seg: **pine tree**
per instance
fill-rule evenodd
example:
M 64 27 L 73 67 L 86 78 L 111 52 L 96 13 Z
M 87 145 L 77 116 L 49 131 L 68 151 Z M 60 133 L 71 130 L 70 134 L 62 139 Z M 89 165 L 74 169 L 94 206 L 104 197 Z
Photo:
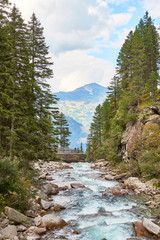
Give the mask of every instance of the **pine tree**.
M 39 152 L 41 158 L 46 156 L 47 153 L 51 155 L 52 153 L 52 149 L 56 150 L 57 142 L 56 131 L 53 125 L 57 124 L 56 123 L 56 114 L 59 112 L 56 106 L 57 102 L 57 99 L 51 92 L 50 86 L 45 81 L 53 77 L 53 73 L 51 68 L 50 68 L 53 63 L 50 60 L 48 49 L 46 45 L 44 36 L 43 35 L 43 29 L 40 23 L 33 12 L 30 22 L 28 24 L 29 39 L 30 57 L 30 79 L 32 92 L 34 96 L 31 100 L 30 104 L 35 107 L 36 113 L 36 118 L 35 125 L 37 129 L 37 152 Z
M 151 81 L 149 80 L 151 75 L 153 76 L 153 74 L 156 76 L 158 76 L 158 72 L 159 66 L 158 67 L 159 61 L 159 47 L 158 38 L 159 36 L 155 26 L 154 26 L 152 18 L 150 17 L 148 12 L 146 12 L 143 18 L 144 19 L 141 19 L 138 25 L 138 29 L 140 33 L 143 40 L 145 49 L 146 57 L 146 70 L 145 77 L 146 85 L 150 85 L 151 88 L 151 84 L 146 82 Z M 153 88 L 152 90 L 147 88 L 146 87 L 146 91 L 149 90 L 154 93 L 154 92 L 157 87 L 157 78 L 154 77 L 154 78 L 152 76 L 152 84 Z M 155 79 L 154 83 L 153 80 L 154 79 Z
M 132 38 L 131 60 L 132 79 L 131 84 L 130 82 L 129 88 L 132 93 L 135 97 L 135 99 L 139 104 L 140 95 L 142 95 L 144 91 L 145 85 L 145 80 L 146 66 L 147 68 L 146 61 L 147 61 L 146 59 L 145 48 L 143 40 L 138 29 L 136 29 L 134 33 L 133 40 Z
M 127 89 L 131 80 L 132 76 L 131 65 L 130 67 L 131 61 L 131 53 L 132 43 L 133 35 L 133 31 L 130 31 L 130 32 L 127 37 L 119 53 L 119 55 L 117 59 L 117 65 L 116 72 L 117 70 L 117 75 L 119 78 L 119 83 L 122 92 L 126 89 Z
M 59 138 L 59 143 L 60 147 L 65 148 L 67 148 L 68 147 L 70 143 L 69 144 L 69 140 L 68 138 L 71 133 L 69 130 L 69 126 L 66 119 L 64 114 L 62 113 L 60 113 L 57 117 L 58 125 L 57 130 L 58 128 Z
M 10 65 L 9 59 L 10 60 L 9 54 L 11 49 L 9 43 L 9 33 L 7 25 L 8 24 L 9 4 L 7 0 L 0 0 L 0 153 L 2 157 L 6 154 L 7 144 L 7 137 L 9 129 L 8 128 L 8 119 L 9 115 L 7 107 L 9 98 L 8 93 L 8 89 L 10 85 L 10 75 L 8 70 Z
M 83 153 L 83 146 L 82 141 L 80 147 L 80 152 Z
M 114 112 L 116 112 L 118 108 L 118 103 L 121 92 L 120 81 L 119 77 L 118 77 L 115 75 L 111 81 L 109 86 L 108 88 L 110 91 L 108 96 L 108 100 L 109 99 L 112 106 L 113 106 Z

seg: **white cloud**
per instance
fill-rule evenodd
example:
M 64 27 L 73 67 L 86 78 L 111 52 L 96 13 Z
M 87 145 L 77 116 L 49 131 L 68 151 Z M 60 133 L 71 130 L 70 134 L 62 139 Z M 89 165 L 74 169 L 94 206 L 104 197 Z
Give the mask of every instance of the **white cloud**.
M 33 11 L 43 25 L 47 43 L 50 47 L 51 54 L 53 55 L 54 67 L 54 79 L 49 82 L 55 91 L 60 90 L 69 91 L 88 83 L 95 82 L 107 86 L 114 73 L 114 67 L 111 62 L 92 56 L 92 52 L 98 52 L 101 47 L 119 47 L 125 33 L 119 34 L 116 29 L 118 27 L 124 27 L 130 20 L 132 16 L 132 12 L 127 10 L 124 13 L 114 14 L 108 5 L 109 3 L 118 4 L 122 1 L 124 2 L 127 0 L 49 0 L 45 1 L 43 0 L 9 0 L 13 3 L 16 3 L 22 13 L 23 17 L 28 21 Z M 111 33 L 116 33 L 118 41 L 111 43 L 110 40 Z
M 128 10 L 128 12 L 132 12 L 136 11 L 136 7 L 130 7 Z
M 54 54 L 58 54 L 62 52 L 79 49 L 91 49 L 93 48 L 97 38 L 101 38 L 100 42 L 108 41 L 110 34 L 114 31 L 117 26 L 122 26 L 126 24 L 132 17 L 131 13 L 111 14 L 111 9 L 107 6 L 107 1 L 99 0 L 68 0 L 70 1 L 62 0 L 46 0 L 48 1 L 40 0 L 11 0 L 12 3 L 16 3 L 22 12 L 25 19 L 29 19 L 32 13 L 34 11 L 44 27 L 47 43 L 51 46 L 53 45 Z
M 89 56 L 87 51 L 84 51 L 76 50 L 74 51 L 62 53 L 58 56 L 54 58 L 54 78 L 53 80 L 49 82 L 52 87 L 53 90 L 57 91 L 57 89 L 61 90 L 62 91 L 70 91 L 83 85 L 88 84 L 94 82 L 98 83 L 104 86 L 108 85 L 111 78 L 113 77 L 115 69 L 112 63 L 106 60 L 101 59 L 93 56 Z
M 160 0 L 143 0 L 143 5 L 145 10 L 149 11 L 149 14 L 154 18 L 160 17 Z

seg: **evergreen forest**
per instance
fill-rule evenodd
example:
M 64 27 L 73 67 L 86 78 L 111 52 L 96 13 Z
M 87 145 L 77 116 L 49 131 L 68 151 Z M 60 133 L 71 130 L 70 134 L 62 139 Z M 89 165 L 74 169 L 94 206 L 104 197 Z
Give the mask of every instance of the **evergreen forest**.
M 159 120 L 156 121 L 156 115 L 155 115 L 155 122 L 152 118 L 152 124 L 143 125 L 149 120 L 149 111 L 153 111 L 157 116 L 160 114 L 159 108 L 160 104 L 160 88 L 159 66 L 160 62 L 159 43 L 160 40 L 158 32 L 151 17 L 147 11 L 143 17 L 139 22 L 134 31 L 130 31 L 123 45 L 120 50 L 117 60 L 116 72 L 112 80 L 111 80 L 106 99 L 103 104 L 96 107 L 87 141 L 87 158 L 89 161 L 101 158 L 108 160 L 111 164 L 124 170 L 129 170 L 132 175 L 146 177 L 150 179 L 155 177 L 159 178 L 160 174 L 160 141 Z M 131 132 L 125 130 L 132 129 L 135 128 L 134 135 L 131 142 L 128 136 L 128 141 L 131 146 L 128 143 L 127 157 L 124 157 L 124 152 L 126 152 L 126 145 L 124 133 L 131 137 Z M 142 129 L 144 130 L 142 135 Z
M 32 173 L 30 163 L 38 159 L 45 160 L 54 160 L 59 142 L 62 138 L 61 134 L 63 128 L 63 124 L 67 124 L 63 114 L 63 122 L 59 126 L 59 120 L 61 115 L 57 106 L 58 99 L 52 93 L 50 87 L 45 80 L 53 78 L 52 64 L 49 54 L 48 47 L 45 42 L 43 34 L 43 28 L 33 12 L 29 22 L 25 23 L 18 8 L 10 4 L 8 0 L 0 0 L 0 204 L 3 205 L 7 201 L 11 204 L 21 208 L 27 196 L 27 190 L 29 186 Z M 68 139 L 69 131 L 67 125 L 65 128 L 65 135 L 60 144 L 67 142 L 67 147 L 69 144 Z

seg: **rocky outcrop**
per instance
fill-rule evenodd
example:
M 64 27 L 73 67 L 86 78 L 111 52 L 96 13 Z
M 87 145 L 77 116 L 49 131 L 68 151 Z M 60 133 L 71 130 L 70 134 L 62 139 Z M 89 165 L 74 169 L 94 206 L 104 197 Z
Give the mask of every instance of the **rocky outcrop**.
M 160 116 L 156 109 L 160 109 L 156 107 L 155 106 L 155 111 L 147 110 L 149 109 L 147 108 L 141 109 L 139 113 L 138 114 L 138 119 L 135 123 L 131 122 L 128 123 L 124 132 L 123 133 L 121 140 L 121 153 L 123 161 L 127 162 L 131 160 L 132 159 L 136 159 L 136 157 L 138 153 L 141 149 L 148 149 L 148 147 L 157 148 L 160 144 Z M 153 106 L 152 109 L 153 110 Z

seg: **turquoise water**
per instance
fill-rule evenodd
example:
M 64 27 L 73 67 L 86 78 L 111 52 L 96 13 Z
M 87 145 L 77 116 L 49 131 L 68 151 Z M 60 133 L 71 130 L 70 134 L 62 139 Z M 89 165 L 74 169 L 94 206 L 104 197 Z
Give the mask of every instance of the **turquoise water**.
M 66 209 L 56 214 L 63 218 L 69 225 L 63 229 L 59 230 L 54 230 L 54 239 L 85 240 L 100 240 L 105 237 L 108 240 L 124 240 L 131 237 L 135 236 L 133 231 L 132 222 L 139 220 L 135 212 L 137 205 L 134 201 L 129 200 L 128 197 L 122 196 L 120 197 L 116 196 L 112 196 L 102 197 L 101 191 L 103 191 L 108 187 L 113 187 L 118 183 L 104 180 L 99 178 L 103 171 L 97 170 L 92 170 L 89 163 L 75 163 L 70 165 L 72 165 L 73 169 L 65 170 L 60 171 L 62 172 L 53 173 L 54 182 L 60 186 L 70 185 L 72 183 L 79 183 L 85 185 L 86 188 L 70 189 L 66 191 L 61 191 L 57 196 L 53 196 L 54 202 L 60 204 L 65 205 Z M 51 239 L 52 233 L 53 232 L 49 232 L 47 238 L 47 239 Z M 76 230 L 80 234 L 72 234 Z

